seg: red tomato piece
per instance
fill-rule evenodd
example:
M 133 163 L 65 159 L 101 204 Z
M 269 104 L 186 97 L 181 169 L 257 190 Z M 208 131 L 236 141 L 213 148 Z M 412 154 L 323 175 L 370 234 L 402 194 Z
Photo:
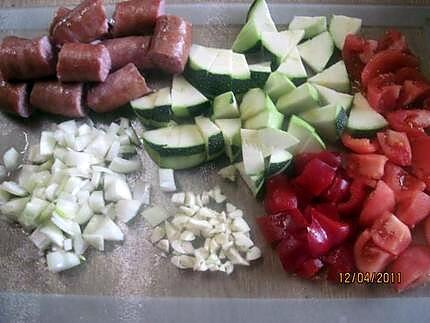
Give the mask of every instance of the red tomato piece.
M 328 255 L 323 258 L 323 260 L 326 265 L 328 269 L 327 274 L 327 279 L 333 282 L 340 283 L 339 273 L 351 273 L 356 271 L 354 260 L 353 249 L 351 245 L 347 244 L 340 245 L 341 246 L 330 251 Z
M 371 140 L 367 138 L 353 138 L 350 134 L 346 133 L 343 133 L 341 137 L 342 144 L 349 149 L 356 153 L 363 154 L 365 154 L 374 153 L 378 151 L 379 147 L 376 140 Z
M 427 244 L 430 245 L 430 217 L 427 217 L 427 220 L 426 218 L 424 227 L 425 235 L 427 241 Z
M 397 84 L 402 84 L 407 80 L 426 82 L 427 82 L 427 80 L 421 73 L 417 68 L 405 67 L 396 70 L 395 73 L 395 80 Z
M 306 279 L 310 279 L 314 277 L 323 267 L 324 265 L 323 263 L 320 259 L 316 258 L 312 258 L 305 260 L 299 267 L 296 271 L 296 274 L 301 277 Z
M 332 203 L 319 203 L 312 206 L 309 206 L 315 208 L 316 210 L 324 215 L 329 218 L 335 221 L 340 221 L 340 219 L 336 205 Z
M 338 210 L 341 214 L 345 215 L 349 215 L 353 214 L 360 209 L 363 203 L 367 196 L 367 192 L 366 185 L 360 180 L 354 179 L 350 187 L 350 195 L 349 199 L 345 202 L 338 204 Z
M 388 49 L 392 49 L 397 50 L 404 52 L 409 52 L 409 49 L 406 40 L 405 36 L 403 34 L 396 30 L 390 29 L 392 30 L 387 30 L 382 37 L 378 40 L 378 44 L 377 51 L 383 51 Z
M 313 159 L 306 165 L 302 173 L 296 178 L 295 183 L 299 185 L 315 196 L 318 196 L 326 190 L 332 183 L 336 174 L 334 169 L 326 163 L 318 159 Z
M 399 106 L 405 107 L 406 106 L 416 102 L 417 101 L 424 98 L 430 94 L 430 86 L 427 82 L 412 80 L 406 80 L 403 84 L 400 95 L 399 100 Z
M 310 209 L 311 217 L 311 223 L 308 227 L 308 243 L 310 252 L 312 256 L 317 257 L 321 256 L 327 253 L 331 248 L 339 245 L 349 237 L 351 229 L 349 224 L 333 220 L 318 211 L 314 208 Z
M 407 135 L 403 132 L 399 132 L 388 129 L 384 132 L 377 133 L 377 138 L 382 150 L 389 160 L 398 165 L 403 166 L 407 166 L 411 165 L 412 159 L 412 155 L 411 146 L 408 139 Z
M 382 113 L 396 108 L 398 99 L 399 99 L 402 87 L 401 85 L 395 84 L 395 76 L 392 72 L 387 74 L 381 74 L 372 79 L 369 83 L 367 89 L 367 98 L 370 105 L 377 111 Z
M 377 180 L 381 179 L 384 173 L 385 162 L 386 163 L 388 159 L 386 156 L 379 154 L 355 154 L 351 153 L 345 155 L 345 168 L 348 174 L 352 177 L 355 175 L 363 177 L 369 179 Z
M 378 75 L 393 72 L 403 67 L 419 67 L 419 60 L 415 56 L 401 52 L 402 51 L 389 49 L 379 52 L 372 57 L 366 65 L 363 70 L 361 74 L 361 83 L 363 88 L 367 88 L 370 81 Z
M 430 111 L 416 109 L 418 110 L 400 110 L 393 112 L 387 114 L 386 117 L 391 127 L 395 130 L 407 133 L 410 136 L 418 136 L 423 134 L 426 128 L 430 127 Z
M 331 186 L 327 189 L 322 196 L 322 198 L 330 202 L 337 203 L 345 200 L 348 196 L 350 185 L 348 181 L 342 177 L 338 175 L 337 175 L 334 180 Z
M 395 274 L 400 272 L 401 274 L 400 281 L 397 281 L 393 286 L 399 293 L 409 288 L 416 287 L 425 283 L 430 279 L 430 248 L 422 245 L 413 245 L 404 251 L 392 264 L 389 269 L 389 271 Z
M 314 159 L 318 159 L 324 162 L 329 165 L 335 170 L 337 170 L 341 164 L 342 160 L 341 155 L 336 152 L 327 151 L 323 151 L 319 153 L 305 153 L 299 154 L 294 157 L 294 162 L 295 172 L 298 176 L 302 173 L 305 167 L 310 161 Z
M 288 185 L 283 184 L 277 188 L 272 187 L 265 195 L 264 204 L 266 212 L 270 215 L 275 214 L 292 209 L 297 209 L 298 205 L 297 197 L 293 189 Z
M 411 145 L 412 149 L 412 170 L 413 174 L 426 183 L 427 187 L 430 187 L 430 137 L 426 135 L 423 135 L 418 137 L 413 138 Z
M 288 235 L 279 243 L 276 249 L 279 258 L 286 272 L 295 272 L 306 260 L 310 258 L 307 242 L 305 236 L 297 235 Z
M 368 197 L 364 203 L 359 219 L 360 225 L 365 226 L 365 227 L 370 226 L 380 217 L 386 212 L 393 212 L 395 205 L 395 196 L 393 190 L 382 180 L 377 183 L 377 185 L 375 189 Z
M 369 230 L 364 230 L 360 235 L 356 241 L 354 245 L 354 254 L 355 264 L 359 271 L 364 273 L 369 272 L 382 272 L 386 267 L 394 258 L 391 254 L 378 247 L 373 241 Z
M 426 187 L 425 183 L 414 176 L 410 174 L 401 167 L 394 164 L 388 161 L 385 166 L 385 171 L 382 180 L 394 191 L 397 201 L 402 192 L 417 191 L 424 191 Z
M 373 242 L 379 247 L 395 256 L 397 256 L 402 252 L 408 247 L 412 240 L 411 233 L 408 227 L 401 221 L 395 216 L 392 213 L 386 212 L 375 221 L 370 230 L 370 232 Z
M 421 191 L 412 191 L 399 200 L 397 209 L 396 214 L 399 219 L 408 226 L 412 228 L 418 223 L 427 217 L 430 213 L 430 196 L 425 193 Z

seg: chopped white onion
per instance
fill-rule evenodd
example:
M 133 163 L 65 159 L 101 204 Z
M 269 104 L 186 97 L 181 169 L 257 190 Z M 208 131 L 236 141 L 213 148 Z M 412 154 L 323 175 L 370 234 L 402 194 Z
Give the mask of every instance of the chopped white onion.
M 64 232 L 72 236 L 81 234 L 81 230 L 79 224 L 69 219 L 65 218 L 54 212 L 51 218 L 51 221 L 59 228 Z
M 38 249 L 43 251 L 44 250 L 49 247 L 50 243 L 51 245 L 51 240 L 43 233 L 39 230 L 41 229 L 37 229 L 33 231 L 33 232 L 29 237 L 29 238 Z
M 82 238 L 82 235 L 75 235 L 73 238 L 73 249 L 75 253 L 79 256 L 81 255 L 85 252 L 88 247 L 88 243 Z
M 63 249 L 66 251 L 68 251 L 72 250 L 73 246 L 72 241 L 72 239 L 65 239 L 64 241 L 64 245 Z
M 80 204 L 79 209 L 74 219 L 77 223 L 81 225 L 84 224 L 90 220 L 90 219 L 93 215 L 94 214 L 92 210 L 87 202 L 85 202 Z
M 173 169 L 166 169 L 160 168 L 159 171 L 159 181 L 160 189 L 163 191 L 168 192 L 172 192 L 176 191 L 176 186 L 174 177 L 174 173 Z
M 112 144 L 107 154 L 105 159 L 108 161 L 113 161 L 120 153 L 121 144 L 120 143 L 118 140 L 115 140 Z
M 12 147 L 11 147 L 4 153 L 3 158 L 3 162 L 6 169 L 10 171 L 14 170 L 18 167 L 19 163 L 20 155 L 16 149 Z
M 74 253 L 70 252 L 60 251 L 54 251 L 56 252 L 51 252 L 47 254 L 47 261 L 48 269 L 52 272 L 57 273 L 74 267 L 79 265 L 80 264 L 80 260 L 79 256 Z
M 0 186 L 1 189 L 13 195 L 21 197 L 28 195 L 28 192 L 22 187 L 16 183 L 11 181 L 4 181 Z
M 119 200 L 116 204 L 116 215 L 118 220 L 125 223 L 129 222 L 132 219 L 137 215 L 140 208 L 142 204 L 142 202 L 137 200 Z
M 64 235 L 60 229 L 53 223 L 50 221 L 38 229 L 40 230 L 40 232 L 46 235 L 50 240 L 53 243 L 62 249 L 65 238 Z
M 138 159 L 133 160 L 129 160 L 118 157 L 114 157 L 109 167 L 114 172 L 126 174 L 138 171 L 141 167 L 141 163 Z
M 176 193 L 172 195 L 171 200 L 172 203 L 179 205 L 181 205 L 185 203 L 185 193 L 183 192 L 179 192 L 181 193 Z
M 104 209 L 105 205 L 105 202 L 103 196 L 103 192 L 101 191 L 95 191 L 91 193 L 89 198 L 88 203 L 90 207 L 95 213 L 99 213 L 100 212 Z
M 83 234 L 82 236 L 85 241 L 89 244 L 95 248 L 100 251 L 103 251 L 104 249 L 104 240 L 102 235 L 96 234 Z
M 40 141 L 40 154 L 43 155 L 49 155 L 49 156 L 53 154 L 56 143 L 56 139 L 54 133 L 49 131 L 42 131 Z
M 157 206 L 153 206 L 155 207 L 148 208 L 141 212 L 142 217 L 153 227 L 157 226 L 163 222 L 168 218 L 168 214 L 166 210 L 164 208 Z
M 106 176 L 105 174 L 104 192 L 105 190 L 105 199 L 108 201 L 131 200 L 132 196 L 129 188 L 126 182 L 120 178 L 115 176 Z M 109 179 L 106 184 L 106 178 L 110 178 Z
M 121 241 L 125 238 L 119 227 L 108 217 L 101 215 L 94 215 L 88 223 L 84 230 L 84 234 L 90 234 L 101 235 L 104 240 Z
M 11 194 L 6 191 L 4 191 L 4 190 L 0 188 L 0 204 L 2 204 L 10 200 L 11 196 Z

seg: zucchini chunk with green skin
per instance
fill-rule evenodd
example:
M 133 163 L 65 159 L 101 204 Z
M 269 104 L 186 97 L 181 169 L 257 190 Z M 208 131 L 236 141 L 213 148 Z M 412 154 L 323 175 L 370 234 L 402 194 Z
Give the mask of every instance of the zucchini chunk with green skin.
M 325 68 L 331 57 L 333 53 L 334 49 L 334 43 L 329 32 L 324 32 L 311 39 L 297 46 L 301 57 L 307 65 L 308 65 L 316 72 L 321 72 Z
M 292 154 L 286 150 L 275 150 L 271 155 L 267 164 L 265 172 L 265 177 L 267 178 L 285 171 L 287 169 L 291 162 L 292 158 Z
M 271 60 L 272 64 L 271 66 L 273 70 L 276 70 L 278 67 L 290 53 L 297 44 L 303 39 L 304 35 L 304 30 L 288 30 L 280 32 L 262 32 L 262 44 L 264 51 L 265 55 Z
M 265 84 L 271 73 L 271 62 L 263 62 L 261 63 L 249 65 L 250 74 L 251 80 L 251 87 L 254 87 L 263 88 Z
M 239 108 L 242 121 L 248 119 L 265 110 L 266 108 L 266 95 L 262 89 L 258 88 L 253 88 L 248 91 L 243 97 Z
M 223 135 L 221 131 L 210 119 L 205 117 L 200 116 L 195 118 L 195 122 L 200 131 L 200 132 L 204 139 L 205 143 L 207 156 L 207 160 L 211 160 L 215 158 L 220 156 L 224 151 L 225 144 L 224 143 Z
M 289 93 L 284 95 L 279 98 L 276 104 L 277 107 L 280 112 L 287 116 L 292 114 L 301 113 L 314 108 L 318 106 L 318 93 L 316 89 L 309 83 L 305 83 L 295 89 Z
M 289 25 L 289 30 L 296 30 L 298 29 L 305 30 L 304 38 L 306 39 L 311 38 L 323 32 L 327 31 L 327 20 L 325 16 L 317 16 L 313 17 L 301 16 L 295 16 L 292 20 Z
M 385 118 L 371 107 L 365 97 L 360 93 L 355 93 L 353 103 L 350 113 L 347 126 L 348 130 L 353 134 L 360 136 L 369 136 L 373 135 L 378 131 L 386 127 L 388 124 Z
M 265 31 L 277 31 L 276 27 L 271 17 L 269 9 L 265 0 L 254 0 L 247 14 L 246 24 L 244 25 L 234 41 L 232 48 L 235 52 L 244 53 L 249 53 L 259 51 L 261 47 L 261 33 Z
M 226 154 L 231 162 L 233 162 L 237 159 L 240 154 L 241 150 L 241 134 L 240 136 L 241 128 L 241 121 L 238 117 L 234 119 L 219 119 L 215 120 L 215 123 L 221 131 L 224 139 L 225 149 Z
M 147 119 L 151 119 L 153 115 L 153 111 L 155 106 L 155 100 L 157 96 L 157 93 L 155 92 L 140 98 L 130 101 L 130 105 L 138 115 L 142 117 Z
M 340 92 L 348 93 L 350 90 L 350 82 L 348 74 L 345 65 L 343 61 L 339 61 L 331 66 L 320 73 L 308 79 L 308 82 L 321 85 Z
M 333 39 L 335 44 L 338 49 L 342 50 L 346 36 L 349 34 L 356 34 L 360 31 L 362 23 L 362 19 L 350 17 L 339 15 L 333 15 L 330 20 L 329 25 L 329 31 Z
M 293 79 L 300 79 L 305 78 L 307 77 L 307 73 L 302 61 L 300 54 L 297 47 L 294 47 L 290 53 L 281 64 L 278 68 L 277 71 L 287 76 L 288 78 Z
M 175 121 L 171 120 L 167 122 L 162 122 L 156 121 L 152 119 L 148 119 L 141 116 L 140 116 L 138 112 L 136 112 L 137 116 L 144 127 L 152 129 L 155 128 L 160 128 L 169 127 L 177 125 L 177 124 Z
M 167 123 L 171 120 L 172 116 L 171 105 L 171 91 L 170 87 L 166 87 L 161 89 L 156 92 L 144 97 L 131 101 L 130 104 L 143 119 L 150 119 L 162 123 L 164 122 Z
M 265 110 L 250 118 L 245 121 L 243 126 L 247 129 L 255 129 L 270 128 L 281 129 L 284 119 L 284 115 L 278 111 L 273 103 L 269 97 L 266 97 L 266 108 Z
M 299 142 L 299 140 L 287 132 L 279 129 L 271 128 L 264 128 L 259 130 L 249 129 L 241 129 L 240 134 L 242 142 L 259 146 L 262 151 L 265 158 L 271 155 L 274 151 L 279 150 L 290 150 L 296 146 Z
M 218 49 L 214 48 L 207 47 L 195 44 L 191 46 L 188 62 L 185 69 L 184 74 L 185 78 L 195 87 L 205 95 L 207 95 L 210 89 L 210 82 L 208 76 L 209 69 L 212 65 L 218 53 Z
M 247 91 L 250 87 L 251 75 L 245 55 L 237 53 L 232 53 L 232 89 L 234 93 L 243 93 Z
M 251 191 L 253 195 L 254 196 L 258 198 L 261 195 L 265 180 L 264 173 L 259 174 L 250 176 L 251 175 L 246 174 L 244 164 L 245 163 L 242 162 L 234 164 L 234 165 L 238 171 L 241 176 L 243 180 Z
M 230 91 L 222 94 L 215 97 L 213 103 L 213 112 L 212 119 L 222 119 L 237 118 L 240 116 L 238 107 L 236 99 L 234 93 Z
M 223 93 L 232 90 L 232 68 L 233 54 L 232 50 L 228 49 L 218 49 L 218 53 L 214 61 L 209 69 L 208 75 L 209 87 L 208 95 L 212 97 Z
M 345 111 L 341 105 L 335 105 L 331 104 L 320 108 L 316 108 L 300 114 L 301 118 L 306 121 L 313 126 L 320 135 L 325 139 L 331 142 L 336 142 L 346 127 L 347 122 L 348 118 Z
M 314 127 L 302 119 L 294 115 L 290 119 L 287 132 L 299 140 L 300 144 L 294 147 L 293 154 L 317 152 L 324 150 L 326 148 L 324 143 L 317 133 Z
M 319 96 L 319 100 L 322 105 L 327 105 L 332 104 L 341 105 L 345 110 L 347 113 L 350 109 L 352 104 L 353 98 L 353 96 L 345 93 L 338 92 L 329 88 L 317 84 L 313 84 L 313 86 L 317 89 Z
M 271 73 L 264 87 L 265 92 L 269 95 L 273 102 L 275 102 L 282 96 L 289 93 L 297 87 L 289 79 L 285 74 L 276 71 Z
M 242 154 L 245 171 L 246 174 L 251 175 L 256 175 L 264 173 L 265 167 L 265 162 L 264 158 L 263 153 L 259 146 L 254 144 L 250 144 L 242 142 Z
M 175 75 L 173 78 L 171 94 L 172 105 L 172 109 L 173 113 L 176 117 L 182 118 L 193 117 L 202 114 L 206 112 L 210 109 L 210 101 L 200 92 L 186 80 L 183 76 Z
M 175 156 L 161 155 L 160 152 L 153 149 L 145 143 L 145 150 L 151 158 L 159 167 L 164 168 L 169 168 L 177 170 L 184 169 L 192 168 L 198 166 L 206 161 L 206 152 L 195 153 L 195 154 L 184 156 L 179 155 Z

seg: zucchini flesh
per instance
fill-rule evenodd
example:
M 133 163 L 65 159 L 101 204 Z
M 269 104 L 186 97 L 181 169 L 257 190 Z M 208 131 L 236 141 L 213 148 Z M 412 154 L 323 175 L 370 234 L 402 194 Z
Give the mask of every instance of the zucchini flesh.
M 279 111 L 285 115 L 289 115 L 297 113 L 301 113 L 314 108 L 318 106 L 318 93 L 314 87 L 310 83 L 306 83 L 291 91 L 291 92 L 280 97 L 277 102 L 276 105 Z
M 210 107 L 210 103 L 208 99 L 185 79 L 183 76 L 175 75 L 173 79 L 172 86 L 171 94 L 172 106 L 172 110 L 174 115 L 180 118 L 197 116 L 207 111 Z
M 305 34 L 304 38 L 308 39 L 313 37 L 327 30 L 327 20 L 325 16 L 316 16 L 312 17 L 302 16 L 295 16 L 292 20 L 289 25 L 289 29 L 292 30 L 302 29 L 305 30 Z
M 208 118 L 199 116 L 195 118 L 195 122 L 201 134 L 205 141 L 206 151 L 208 160 L 212 160 L 220 155 L 224 152 L 224 142 L 223 135 L 220 129 Z
M 329 31 L 332 37 L 337 48 L 341 50 L 343 49 L 345 38 L 348 34 L 356 34 L 360 31 L 362 23 L 362 19 L 350 17 L 339 15 L 333 15 L 330 20 L 329 27 Z
M 333 53 L 334 49 L 334 43 L 329 32 L 323 32 L 315 37 L 299 45 L 298 48 L 300 55 L 305 62 L 316 72 L 321 72 L 325 68 L 331 57 Z
M 277 71 L 287 76 L 288 78 L 293 79 L 298 79 L 305 78 L 307 77 L 307 73 L 302 61 L 300 54 L 297 47 L 294 47 L 290 53 L 281 64 L 278 68 Z
M 346 67 L 343 61 L 339 61 L 331 66 L 320 73 L 308 79 L 310 83 L 318 84 L 337 91 L 347 93 L 350 91 L 350 82 Z

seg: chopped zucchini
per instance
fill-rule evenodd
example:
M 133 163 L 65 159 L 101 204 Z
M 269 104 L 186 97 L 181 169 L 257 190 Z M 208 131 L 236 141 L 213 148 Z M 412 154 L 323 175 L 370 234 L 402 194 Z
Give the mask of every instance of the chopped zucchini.
M 285 115 L 289 115 L 297 113 L 301 113 L 314 108 L 318 106 L 318 93 L 316 89 L 309 83 L 305 83 L 295 89 L 289 93 L 284 95 L 278 99 L 276 105 L 279 111 Z
M 292 20 L 289 25 L 289 30 L 305 30 L 304 38 L 306 39 L 311 38 L 327 30 L 327 20 L 325 16 L 305 17 L 307 16 L 295 16 Z
M 330 20 L 329 27 L 329 31 L 332 37 L 337 48 L 341 50 L 343 49 L 345 38 L 348 34 L 357 34 L 361 28 L 362 20 L 358 18 L 354 18 L 340 15 L 333 15 Z
M 130 104 L 138 116 L 147 123 L 151 123 L 153 121 L 154 126 L 166 125 L 170 123 L 172 118 L 171 101 L 171 89 L 168 87 L 160 89 L 156 92 L 141 98 L 131 101 Z
M 209 69 L 208 78 L 210 90 L 209 89 L 210 96 L 215 96 L 231 90 L 232 88 L 232 68 L 233 54 L 232 50 L 226 49 L 218 49 L 218 53 L 214 61 Z
M 271 73 L 271 62 L 265 62 L 257 64 L 249 65 L 249 68 L 251 76 L 251 86 L 254 87 L 263 88 L 268 78 Z
M 262 45 L 265 53 L 272 62 L 271 68 L 275 71 L 279 66 L 290 53 L 297 44 L 303 39 L 304 35 L 304 30 L 288 30 L 280 32 L 262 32 Z
M 331 57 L 333 53 L 334 49 L 334 45 L 333 41 L 329 32 L 324 32 L 311 39 L 297 46 L 301 57 L 305 62 L 308 65 L 316 72 L 321 72 L 325 68 Z
M 145 144 L 145 150 L 149 155 L 154 162 L 161 168 L 168 168 L 177 170 L 184 169 L 192 168 L 198 166 L 206 161 L 206 152 L 201 152 L 185 156 L 180 155 L 176 155 L 172 156 L 159 154 L 161 153 L 155 150 L 146 144 Z
M 236 118 L 240 116 L 236 99 L 234 93 L 230 91 L 222 94 L 215 97 L 213 103 L 213 112 L 212 119 L 223 119 Z
M 250 87 L 251 75 L 246 58 L 244 54 L 236 53 L 232 53 L 232 89 L 234 93 L 243 93 L 247 91 Z
M 316 84 L 312 85 L 317 89 L 319 96 L 320 103 L 324 106 L 325 105 L 332 104 L 341 105 L 345 110 L 347 113 L 350 109 L 352 104 L 353 98 L 353 96 L 345 93 L 338 92 L 329 88 Z
M 247 129 L 241 129 L 240 133 L 242 142 L 259 146 L 263 153 L 263 156 L 266 157 L 270 156 L 274 151 L 279 150 L 285 150 L 294 148 L 299 142 L 299 140 L 288 132 L 279 129 L 271 128 L 264 128 L 259 130 Z
M 365 135 L 363 136 L 371 135 L 380 130 L 386 127 L 388 124 L 385 118 L 371 107 L 365 97 L 360 93 L 356 93 L 354 96 L 353 105 L 351 109 L 348 121 L 347 127 L 349 131 L 356 135 Z
M 258 88 L 253 88 L 248 91 L 244 96 L 241 103 L 239 108 L 242 121 L 248 119 L 265 110 L 266 110 L 266 95 L 262 89 Z
M 271 73 L 264 87 L 265 92 L 267 93 L 273 102 L 275 102 L 282 96 L 289 93 L 296 88 L 295 86 L 289 79 L 285 74 L 276 71 Z
M 263 153 L 259 146 L 254 144 L 249 144 L 242 141 L 242 154 L 245 172 L 248 175 L 256 175 L 264 173 L 265 167 L 265 162 L 264 158 Z
M 155 105 L 155 101 L 157 94 L 156 92 L 131 101 L 130 104 L 131 106 L 135 111 L 138 115 L 144 118 L 151 119 L 153 114 L 153 110 Z
M 152 119 L 149 119 L 141 117 L 138 113 L 136 113 L 141 123 L 147 128 L 153 129 L 154 128 L 160 128 L 169 127 L 177 125 L 177 124 L 175 121 L 171 120 L 167 122 L 159 122 Z
M 269 97 L 266 97 L 266 106 L 265 110 L 250 118 L 245 121 L 243 126 L 247 129 L 253 129 L 270 128 L 281 129 L 284 119 L 284 115 L 278 111 L 273 103 Z
M 199 116 L 195 118 L 195 122 L 205 142 L 207 156 L 207 160 L 211 160 L 215 158 L 220 156 L 224 151 L 224 146 L 225 148 L 224 142 L 223 135 L 221 131 L 209 118 Z
M 308 79 L 310 83 L 318 84 L 340 92 L 348 93 L 350 90 L 350 82 L 347 71 L 345 65 L 343 61 L 339 61 L 331 66 L 320 73 Z
M 240 154 L 241 148 L 241 137 L 240 133 L 241 129 L 241 120 L 238 118 L 234 119 L 218 119 L 214 121 L 215 123 L 221 131 L 224 139 L 225 149 L 226 154 L 229 158 L 231 162 L 234 162 Z
M 288 127 L 288 133 L 295 137 L 299 140 L 300 144 L 294 147 L 292 153 L 296 154 L 308 152 L 317 152 L 325 150 L 325 144 L 316 132 L 315 128 L 302 119 L 294 115 L 290 119 Z
M 345 111 L 341 105 L 335 105 L 331 104 L 320 108 L 316 108 L 300 114 L 301 118 L 306 121 L 313 126 L 320 135 L 325 139 L 331 142 L 336 142 L 340 136 L 343 132 L 346 126 L 348 118 Z
M 265 177 L 264 176 L 264 172 L 260 174 L 254 175 L 251 176 L 246 174 L 244 164 L 245 163 L 241 162 L 234 165 L 239 172 L 239 173 L 244 181 L 255 197 L 259 197 L 261 194 L 264 184 Z
M 305 78 L 307 77 L 307 73 L 299 53 L 297 46 L 295 47 L 294 47 L 290 53 L 281 64 L 278 68 L 277 71 L 286 75 L 288 78 L 293 79 L 300 79 Z
M 291 162 L 292 158 L 292 154 L 286 150 L 276 150 L 272 152 L 265 170 L 265 177 L 267 178 L 272 176 L 283 172 L 287 169 Z
M 202 114 L 206 112 L 210 109 L 210 101 L 200 92 L 186 80 L 183 76 L 175 75 L 173 78 L 171 94 L 172 105 L 172 109 L 173 113 L 176 117 L 182 118 L 187 117 L 193 117 Z

